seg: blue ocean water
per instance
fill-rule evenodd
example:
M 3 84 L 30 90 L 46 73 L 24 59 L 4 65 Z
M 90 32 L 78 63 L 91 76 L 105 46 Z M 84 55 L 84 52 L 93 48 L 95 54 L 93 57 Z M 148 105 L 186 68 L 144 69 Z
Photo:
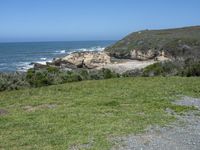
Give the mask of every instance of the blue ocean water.
M 61 55 L 66 55 L 76 51 L 100 51 L 104 49 L 106 47 L 114 43 L 114 41 L 72 41 L 68 42 L 35 42 L 15 43 L 0 43 L 0 72 L 25 71 L 33 66 L 29 63 L 35 62 L 40 63 L 44 63 L 48 61 L 52 61 L 53 58 L 63 56 Z

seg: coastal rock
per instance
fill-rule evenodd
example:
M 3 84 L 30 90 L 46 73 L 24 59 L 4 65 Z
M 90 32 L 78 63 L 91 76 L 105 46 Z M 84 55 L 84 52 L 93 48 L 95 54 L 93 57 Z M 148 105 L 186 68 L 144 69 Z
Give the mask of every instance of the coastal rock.
M 76 69 L 77 67 L 77 66 L 67 61 L 63 60 L 60 58 L 56 58 L 52 61 L 54 62 L 47 63 L 47 65 L 52 66 L 56 66 L 62 68 L 67 68 Z
M 142 60 L 154 59 L 158 54 L 156 51 L 150 50 L 143 52 L 144 51 L 134 50 L 132 51 L 131 52 L 131 59 Z
M 61 62 L 67 62 L 76 66 L 79 68 L 83 68 L 92 69 L 106 64 L 111 63 L 110 59 L 110 55 L 109 57 L 105 52 L 76 52 L 71 54 L 67 56 L 66 56 L 61 59 Z
M 37 63 L 32 63 L 30 64 L 34 65 L 34 69 L 39 69 L 46 68 L 48 66 L 43 64 Z

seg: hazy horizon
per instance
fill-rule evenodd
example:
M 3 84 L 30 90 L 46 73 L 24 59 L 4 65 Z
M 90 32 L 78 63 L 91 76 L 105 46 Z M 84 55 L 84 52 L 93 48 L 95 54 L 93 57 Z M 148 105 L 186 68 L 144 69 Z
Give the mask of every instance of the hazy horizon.
M 175 28 L 189 26 L 195 26 L 200 25 L 199 13 L 200 1 L 196 0 L 185 1 L 177 0 L 162 1 L 156 0 L 152 1 L 144 0 L 120 0 L 116 1 L 112 0 L 107 1 L 105 0 L 97 1 L 87 0 L 83 1 L 79 0 L 71 0 L 67 1 L 63 0 L 58 1 L 50 0 L 45 0 L 41 1 L 37 0 L 33 1 L 21 0 L 16 1 L 8 0 L 4 0 L 0 2 L 0 17 L 1 21 L 0 34 L 0 43 L 11 42 L 36 42 L 69 41 L 102 41 L 107 40 L 116 41 L 133 32 L 148 29 L 156 29 Z

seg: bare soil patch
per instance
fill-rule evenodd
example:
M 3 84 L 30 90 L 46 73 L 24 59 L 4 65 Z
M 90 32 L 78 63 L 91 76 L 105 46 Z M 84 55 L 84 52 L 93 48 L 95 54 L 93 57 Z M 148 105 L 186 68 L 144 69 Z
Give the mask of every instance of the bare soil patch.
M 8 114 L 8 111 L 4 109 L 0 109 L 0 116 L 4 116 L 4 115 Z
M 41 104 L 43 105 L 31 106 L 24 106 L 23 109 L 28 112 L 34 112 L 38 110 L 47 109 L 53 109 L 58 106 L 55 104 Z
M 153 126 L 147 129 L 144 133 L 136 135 L 132 135 L 121 137 L 117 137 L 113 139 L 114 146 L 113 146 L 112 150 L 188 150 L 190 149 L 195 150 L 199 150 L 200 148 L 200 115 L 196 115 L 200 113 L 200 99 L 189 97 L 184 97 L 180 100 L 174 101 L 175 104 L 185 106 L 193 106 L 199 109 L 197 110 L 188 112 L 183 115 L 179 115 L 174 113 L 175 112 L 171 113 L 168 109 L 167 112 L 176 116 L 177 120 L 177 121 L 168 125 L 164 127 L 157 126 Z

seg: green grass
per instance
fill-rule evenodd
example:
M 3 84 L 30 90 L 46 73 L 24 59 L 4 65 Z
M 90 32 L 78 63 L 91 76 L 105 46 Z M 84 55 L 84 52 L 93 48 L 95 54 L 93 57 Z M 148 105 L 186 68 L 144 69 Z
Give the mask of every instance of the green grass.
M 102 150 L 110 148 L 112 144 L 111 137 L 126 135 L 141 132 L 150 125 L 164 125 L 176 119 L 165 112 L 166 107 L 178 112 L 186 111 L 193 108 L 188 107 L 176 106 L 171 103 L 171 100 L 178 98 L 178 95 L 184 95 L 200 97 L 200 78 L 181 78 L 177 77 L 169 78 L 164 78 L 159 77 L 155 78 L 124 78 L 95 81 L 87 81 L 39 88 L 7 92 L 0 92 L 0 109 L 5 109 L 10 113 L 0 116 L 0 149 L 69 149 L 76 146 L 80 149 L 86 149 L 86 148 Z M 51 109 L 44 107 L 40 107 L 46 104 L 53 104 L 57 106 Z M 28 106 L 32 106 L 36 111 L 28 111 L 24 109 Z

